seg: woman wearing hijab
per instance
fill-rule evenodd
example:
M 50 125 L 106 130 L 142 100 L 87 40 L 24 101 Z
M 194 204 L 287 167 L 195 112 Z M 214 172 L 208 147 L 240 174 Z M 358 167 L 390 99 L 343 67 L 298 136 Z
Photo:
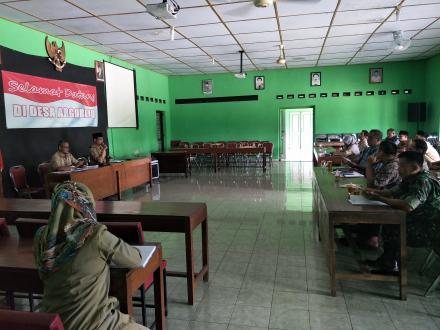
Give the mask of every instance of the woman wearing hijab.
M 51 214 L 47 225 L 41 228 L 36 234 L 34 242 L 34 253 L 40 277 L 44 284 L 44 293 L 42 303 L 42 311 L 56 313 L 60 315 L 66 330 L 100 330 L 109 329 L 139 330 L 147 328 L 137 324 L 132 318 L 118 311 L 118 299 L 109 296 L 110 274 L 110 262 L 123 267 L 135 268 L 140 266 L 141 258 L 139 251 L 108 232 L 105 226 L 98 223 L 96 219 L 95 204 L 92 193 L 85 185 L 68 181 L 57 186 L 52 196 L 51 209 Z
M 352 135 L 346 135 L 343 137 L 343 141 L 344 145 L 341 151 L 337 152 L 335 152 L 335 155 L 340 155 L 346 157 L 350 159 L 355 159 L 360 153 L 358 145 L 356 140 L 354 136 Z

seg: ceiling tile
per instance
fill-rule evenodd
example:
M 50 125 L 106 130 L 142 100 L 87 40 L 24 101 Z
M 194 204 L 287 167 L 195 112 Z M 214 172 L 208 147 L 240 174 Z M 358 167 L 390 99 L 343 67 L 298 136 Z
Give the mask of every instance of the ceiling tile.
M 8 3 L 8 5 L 15 8 L 23 11 L 27 13 L 38 17 L 45 20 L 60 19 L 70 18 L 77 17 L 85 17 L 90 15 L 84 11 L 62 0 L 31 0 L 27 1 L 20 1 Z
M 322 0 L 318 2 L 314 1 L 306 2 L 308 1 L 280 1 L 278 4 L 277 2 L 279 15 L 282 16 L 293 15 L 318 13 L 333 12 L 336 8 L 338 0 Z
M 407 31 L 408 30 L 419 30 L 424 28 L 433 22 L 435 20 L 432 18 L 425 18 L 427 19 L 405 20 L 400 20 L 399 22 L 393 21 L 388 21 L 383 24 L 377 31 L 378 32 L 391 32 L 401 30 Z
M 278 28 L 276 19 L 272 18 L 267 19 L 253 20 L 246 21 L 230 22 L 226 23 L 231 32 L 235 34 L 246 33 L 262 32 L 271 31 L 277 31 Z
M 133 31 L 129 31 L 129 34 L 143 41 L 149 42 L 150 41 L 157 41 L 170 40 L 171 36 L 171 33 L 170 28 L 166 27 L 168 28 L 153 29 L 141 30 Z M 179 33 L 175 31 L 175 37 L 174 35 L 175 40 L 184 38 L 179 34 Z
M 392 41 L 387 41 L 389 42 L 368 42 L 363 48 L 363 50 L 369 51 L 369 50 L 373 51 L 375 50 L 379 50 L 390 49 L 391 47 Z
M 316 65 L 316 61 L 296 61 L 294 62 L 288 62 L 286 63 L 288 67 L 288 68 L 305 67 L 314 67 Z
M 283 40 L 298 40 L 312 38 L 318 38 L 325 37 L 328 30 L 328 27 L 320 27 L 318 28 L 299 29 L 295 30 L 284 30 L 280 32 L 282 32 Z
M 164 49 L 164 50 L 168 49 L 187 48 L 191 48 L 195 45 L 188 40 L 186 39 L 176 39 L 178 40 L 173 40 L 153 41 L 149 43 L 149 44 L 154 46 L 160 49 Z
M 156 50 L 152 47 L 144 43 L 136 42 L 136 43 L 116 44 L 110 44 L 109 47 L 125 52 L 138 52 L 151 51 Z
M 320 65 L 324 66 L 335 65 L 345 65 L 348 61 L 349 60 L 339 59 L 329 59 L 327 60 L 321 60 L 318 62 L 318 66 Z
M 290 63 L 299 62 L 304 62 L 306 61 L 311 62 L 315 62 L 318 60 L 319 56 L 319 54 L 314 54 L 316 55 L 298 56 L 286 56 L 286 60 Z
M 433 28 L 440 28 L 440 18 L 438 19 L 432 23 L 429 27 L 430 29 Z
M 366 24 L 344 25 L 335 25 L 331 27 L 328 37 L 342 36 L 352 35 L 367 34 L 371 34 L 379 25 L 379 23 L 368 23 L 370 24 Z
M 240 54 L 238 52 L 234 52 L 236 53 L 222 54 L 216 55 L 215 58 L 221 62 L 223 60 L 232 60 L 236 59 L 239 63 L 240 59 Z
M 181 56 L 201 56 L 205 54 L 201 49 L 197 48 L 184 48 L 180 49 L 168 50 L 167 53 L 175 57 L 181 58 Z
M 400 20 L 415 19 L 429 18 L 431 17 L 438 18 L 440 15 L 440 3 L 424 5 L 410 6 L 405 6 L 405 2 L 404 5 L 401 9 L 400 14 Z
M 411 45 L 412 46 L 425 46 L 429 45 L 433 46 L 440 45 L 440 37 L 436 38 L 422 39 L 418 39 L 412 40 Z
M 383 56 L 373 56 L 369 57 L 357 57 L 351 60 L 352 61 L 348 64 L 354 64 L 371 63 L 376 63 L 383 59 Z
M 266 42 L 268 42 L 272 41 L 280 43 L 279 33 L 276 30 L 272 32 L 248 33 L 244 34 L 237 34 L 235 35 L 238 40 L 241 44 L 244 43 Z
M 285 41 L 283 46 L 287 49 L 305 48 L 314 47 L 320 47 L 323 45 L 324 39 L 325 38 L 322 38 L 318 39 L 299 40 L 289 41 Z
M 31 22 L 29 23 L 24 23 L 24 26 L 25 25 L 40 31 L 51 35 L 56 35 L 60 36 L 73 34 L 70 32 L 53 24 L 46 22 Z
M 384 20 L 388 15 L 390 15 L 394 8 L 387 8 L 383 9 L 370 9 L 366 10 L 346 11 L 338 11 L 335 16 L 333 23 L 335 25 L 343 25 L 365 23 L 369 23 L 380 22 Z
M 141 59 L 132 59 L 127 61 L 133 64 L 139 65 L 148 64 L 147 62 Z
M 294 49 L 284 49 L 286 56 L 305 56 L 310 55 L 319 54 L 321 50 L 321 47 L 308 47 L 310 48 Z
M 136 52 L 136 57 L 143 59 L 147 61 L 152 58 L 162 58 L 168 56 L 163 53 L 164 52 L 158 51 L 152 51 L 148 52 Z
M 212 23 L 218 23 L 220 22 L 218 18 L 212 10 L 208 7 L 201 7 L 197 8 L 184 8 L 180 10 L 178 14 L 177 19 L 166 20 L 169 24 L 177 27 L 181 26 L 196 25 Z
M 263 58 L 270 58 L 274 57 L 278 58 L 280 54 L 280 51 L 275 49 L 275 50 L 266 51 L 262 51 L 256 52 L 248 53 L 248 56 L 252 59 Z
M 174 64 L 181 63 L 181 62 L 171 57 L 164 55 L 166 56 L 164 56 L 160 58 L 153 58 L 147 59 L 148 62 L 155 65 Z
M 106 54 L 114 53 L 117 51 L 109 47 L 103 45 L 99 45 L 99 44 L 97 45 L 93 45 L 87 46 L 87 48 Z
M 94 45 L 98 44 L 96 42 L 84 37 L 80 35 L 69 35 L 67 36 L 63 36 L 62 39 L 76 43 L 76 44 L 84 46 Z
M 118 0 L 92 0 L 94 1 L 86 0 L 70 0 L 70 2 L 76 4 L 81 8 L 90 12 L 95 15 L 104 15 L 125 13 L 140 12 L 145 11 L 145 7 L 135 0 L 126 0 L 122 1 Z
M 297 29 L 302 29 L 316 27 L 322 27 L 329 26 L 332 17 L 332 13 L 324 13 L 320 14 L 302 15 L 296 16 L 292 16 L 280 17 L 280 25 L 282 30 Z
M 4 5 L 0 4 L 0 17 L 3 17 L 16 22 L 35 21 L 36 19 L 35 17 L 21 12 L 13 8 L 8 7 Z
M 386 47 L 388 48 L 372 50 L 363 49 L 357 53 L 356 57 L 364 57 L 381 56 L 383 57 L 387 55 L 391 52 L 391 47 Z
M 366 35 L 346 36 L 327 38 L 326 42 L 326 46 L 347 45 L 360 45 L 364 43 L 369 37 L 370 35 L 366 34 Z
M 156 19 L 147 13 L 137 13 L 133 14 L 119 15 L 101 16 L 102 19 L 115 26 L 123 30 L 138 30 L 149 29 L 162 28 L 167 26 L 161 21 Z
M 259 51 L 263 49 L 271 50 L 274 49 L 278 49 L 280 44 L 279 41 L 277 42 L 264 42 L 258 43 L 260 42 L 255 43 L 251 43 L 247 44 L 248 43 L 242 43 L 243 49 L 247 52 Z
M 102 44 L 106 44 L 127 43 L 134 43 L 139 42 L 139 41 L 127 34 L 123 32 L 110 32 L 106 33 L 84 34 L 87 38 L 88 38 L 98 42 Z
M 87 18 L 67 19 L 63 20 L 59 20 L 53 21 L 53 23 L 75 33 L 81 34 L 86 33 L 94 33 L 109 32 L 116 31 L 117 29 L 97 18 L 93 17 L 89 17 Z
M 197 38 L 192 38 L 191 40 L 201 47 L 206 46 L 227 45 L 236 44 L 236 42 L 234 38 L 230 35 L 225 35 L 221 36 L 213 36 Z
M 233 53 L 238 55 L 236 55 L 238 58 L 239 50 L 241 49 L 239 45 L 222 45 L 224 46 L 204 47 L 203 48 L 204 50 L 211 55 L 215 55 Z
M 326 45 L 323 49 L 322 53 L 324 54 L 327 53 L 336 53 L 347 52 L 351 52 L 359 50 L 360 46 L 361 45 L 340 45 L 330 46 Z
M 395 0 L 370 0 L 366 1 L 352 0 L 343 0 L 343 2 L 342 0 L 338 9 L 339 11 L 354 10 L 366 9 L 381 8 L 387 8 L 385 7 L 393 8 L 399 3 Z
M 179 59 L 186 63 L 201 63 L 199 64 L 206 63 L 212 63 L 212 58 L 206 55 L 202 55 L 200 56 L 189 56 L 191 57 L 183 56 L 179 57 Z
M 272 6 L 265 8 L 259 8 L 255 6 L 252 2 L 243 2 L 241 3 L 233 3 L 218 5 L 214 7 L 215 9 L 221 17 L 223 21 L 227 22 L 230 21 L 238 21 L 252 19 L 257 19 L 275 17 L 275 10 Z
M 132 55 L 124 53 L 122 53 L 116 52 L 118 53 L 113 53 L 112 56 L 119 59 L 123 60 L 127 60 L 133 59 L 137 58 Z
M 434 38 L 436 38 L 440 37 L 440 29 L 427 29 L 422 31 L 418 34 L 418 35 L 413 38 L 415 39 Z
M 188 38 L 203 37 L 221 35 L 228 35 L 229 33 L 228 31 L 223 24 L 215 23 L 214 24 L 198 25 L 182 27 L 176 29 Z
M 436 3 L 440 3 L 440 0 L 405 0 L 404 6 L 414 5 L 427 4 Z
M 344 53 L 326 54 L 322 54 L 320 57 L 320 61 L 333 60 L 339 59 L 340 60 L 345 60 L 347 63 L 355 54 L 355 52 L 351 52 L 353 53 Z

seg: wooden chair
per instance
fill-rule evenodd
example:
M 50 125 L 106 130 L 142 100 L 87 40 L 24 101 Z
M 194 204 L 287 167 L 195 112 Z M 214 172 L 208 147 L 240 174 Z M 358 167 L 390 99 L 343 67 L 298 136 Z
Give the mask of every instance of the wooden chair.
M 126 242 L 133 245 L 140 245 L 144 243 L 144 237 L 142 228 L 141 223 L 137 222 L 103 222 L 102 224 L 106 225 L 109 232 L 125 241 Z M 146 304 L 145 298 L 146 300 L 145 294 L 148 289 L 152 286 L 154 282 L 154 277 L 152 273 L 151 275 L 143 284 L 140 289 L 140 297 L 133 297 L 133 301 L 138 303 L 133 304 L 134 307 L 140 307 L 142 312 L 142 321 L 144 326 L 147 326 L 146 312 L 146 308 L 155 308 L 155 306 L 150 304 Z M 167 305 L 166 274 L 166 268 L 167 264 L 165 260 L 162 260 L 163 276 L 164 287 L 165 307 L 165 311 L 167 314 Z M 155 323 L 155 322 L 149 327 L 151 328 Z
M 420 270 L 420 274 L 422 274 L 432 265 L 436 258 L 440 260 L 440 245 L 438 245 L 433 248 L 427 257 L 423 265 Z M 440 272 L 439 272 L 429 286 L 425 292 L 424 297 L 428 296 L 432 294 L 440 283 Z
M 28 329 L 37 330 L 65 330 L 61 319 L 58 314 L 40 313 L 24 312 L 20 311 L 0 310 L 0 329 L 11 330 L 30 330 Z
M 43 162 L 38 165 L 37 170 L 40 180 L 42 186 L 46 191 L 46 184 L 47 176 L 51 169 L 51 167 L 50 162 Z M 45 196 L 49 198 L 51 196 Z
M 273 147 L 273 143 L 271 142 L 265 142 L 264 144 L 263 142 L 263 147 L 265 147 L 265 154 L 269 159 L 269 165 L 272 166 Z
M 27 182 L 26 175 L 26 171 L 23 165 L 17 165 L 9 168 L 9 173 L 14 189 L 19 197 L 24 198 L 32 198 L 32 196 L 40 194 L 41 195 L 44 191 L 44 187 L 30 187 Z

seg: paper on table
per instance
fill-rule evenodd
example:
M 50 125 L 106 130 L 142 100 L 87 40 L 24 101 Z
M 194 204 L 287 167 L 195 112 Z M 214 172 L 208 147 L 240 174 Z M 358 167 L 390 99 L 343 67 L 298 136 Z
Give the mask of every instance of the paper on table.
M 349 202 L 354 205 L 369 205 L 384 206 L 388 206 L 388 205 L 380 201 L 371 200 L 362 195 L 350 195 Z
M 141 267 L 146 267 L 154 252 L 155 252 L 156 246 L 133 246 L 136 248 L 140 251 L 141 257 L 141 264 L 138 266 Z
M 364 177 L 364 175 L 358 172 L 354 171 L 352 172 L 350 172 L 342 173 L 343 177 L 355 178 L 358 177 Z

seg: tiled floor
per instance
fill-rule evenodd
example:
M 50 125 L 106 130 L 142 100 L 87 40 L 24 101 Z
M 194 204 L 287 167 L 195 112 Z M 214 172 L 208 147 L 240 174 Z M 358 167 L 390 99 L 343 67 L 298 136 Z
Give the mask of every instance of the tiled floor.
M 278 329 L 282 330 L 313 329 L 440 329 L 440 291 L 436 292 L 431 298 L 423 298 L 423 292 L 433 276 L 420 277 L 417 271 L 427 252 L 410 250 L 410 284 L 408 302 L 397 301 L 398 285 L 375 282 L 342 282 L 338 284 L 337 298 L 329 296 L 329 279 L 322 247 L 318 241 L 311 214 L 312 206 L 312 164 L 286 163 L 275 163 L 265 175 L 260 170 L 228 169 L 216 174 L 203 170 L 196 171 L 189 179 L 177 176 L 162 178 L 148 194 L 143 190 L 124 196 L 128 199 L 174 201 L 202 201 L 207 203 L 209 216 L 210 281 L 201 285 L 197 290 L 197 303 L 193 306 L 186 305 L 186 284 L 184 279 L 168 278 L 168 330 L 257 330 Z M 147 241 L 162 241 L 169 269 L 184 270 L 184 235 L 167 233 L 145 233 Z M 340 250 L 339 265 L 355 269 L 355 264 L 348 251 Z M 200 264 L 201 235 L 198 230 L 195 245 Z

